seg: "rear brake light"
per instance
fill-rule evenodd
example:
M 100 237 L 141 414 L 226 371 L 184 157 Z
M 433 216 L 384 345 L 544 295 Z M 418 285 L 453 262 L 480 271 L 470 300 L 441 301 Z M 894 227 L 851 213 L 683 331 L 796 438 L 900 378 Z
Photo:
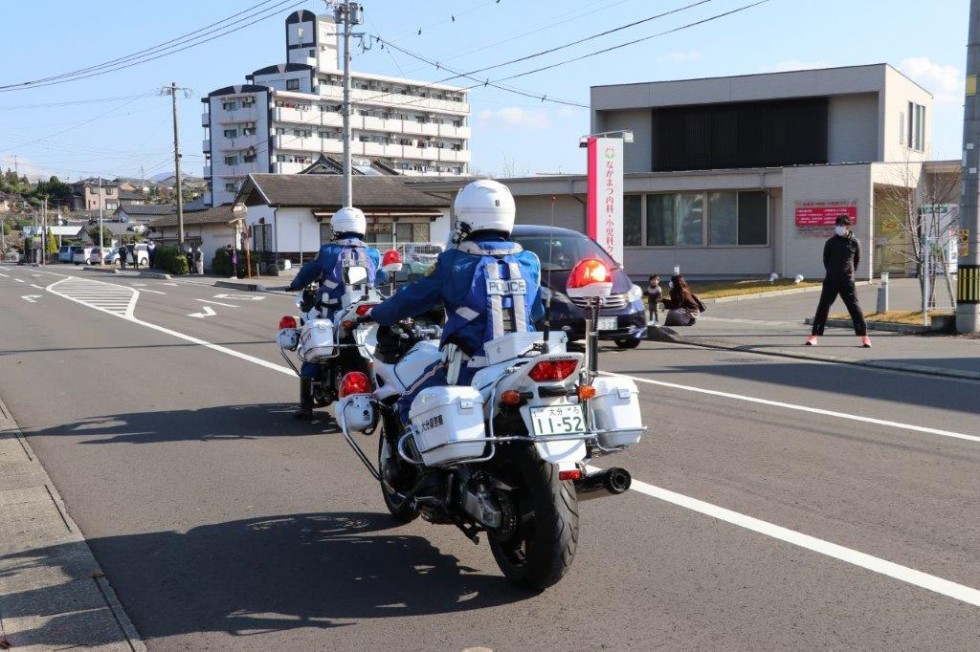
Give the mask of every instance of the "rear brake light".
M 530 378 L 536 382 L 554 382 L 561 381 L 573 374 L 578 365 L 578 361 L 574 359 L 561 359 L 559 360 L 548 360 L 537 362 L 532 368 L 528 374 Z
M 582 471 L 578 469 L 573 469 L 575 470 L 559 471 L 559 480 L 561 481 L 578 480 L 582 478 Z
M 356 307 L 356 312 L 357 316 L 363 316 L 369 312 L 376 304 L 361 304 Z
M 345 374 L 341 382 L 339 393 L 340 398 L 355 394 L 365 394 L 371 392 L 371 384 L 367 375 L 362 372 L 350 372 Z
M 297 328 L 297 323 L 295 317 L 291 316 L 285 316 L 280 319 L 279 325 L 279 330 L 288 329 L 293 329 Z

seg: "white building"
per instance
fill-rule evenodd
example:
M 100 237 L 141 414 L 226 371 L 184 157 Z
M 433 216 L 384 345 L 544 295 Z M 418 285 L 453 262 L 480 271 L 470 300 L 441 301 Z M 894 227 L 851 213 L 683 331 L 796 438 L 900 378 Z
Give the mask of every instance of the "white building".
M 337 26 L 331 16 L 318 16 L 307 10 L 291 13 L 285 21 L 287 63 L 266 67 L 246 76 L 248 84 L 221 88 L 202 98 L 205 160 L 204 176 L 210 184 L 212 205 L 232 202 L 248 173 L 297 173 L 312 164 L 321 154 L 339 159 L 342 153 L 342 119 L 343 75 L 339 54 Z M 370 74 L 351 72 L 351 154 L 354 168 L 371 165 L 398 174 L 426 176 L 467 175 L 470 159 L 470 139 L 468 90 L 450 86 Z

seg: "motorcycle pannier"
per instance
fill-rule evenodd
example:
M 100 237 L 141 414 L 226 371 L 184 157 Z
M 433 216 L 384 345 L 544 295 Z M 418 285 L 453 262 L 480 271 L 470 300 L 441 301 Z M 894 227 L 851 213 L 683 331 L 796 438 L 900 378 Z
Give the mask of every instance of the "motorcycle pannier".
M 483 400 L 478 390 L 470 386 L 428 387 L 419 393 L 412 403 L 409 416 L 415 433 L 414 440 L 425 464 L 431 466 L 451 464 L 461 460 L 480 456 L 484 453 L 485 442 L 480 440 L 485 439 Z
M 277 336 L 278 344 L 280 348 L 292 351 L 297 348 L 299 341 L 299 329 L 291 328 L 286 329 L 280 329 Z
M 593 421 L 591 426 L 601 431 L 598 435 L 599 444 L 605 448 L 618 448 L 637 444 L 643 432 L 638 392 L 635 382 L 631 379 L 619 377 L 598 377 L 593 382 L 597 395 L 589 401 Z
M 324 319 L 314 319 L 305 323 L 301 329 L 299 347 L 299 354 L 304 362 L 318 362 L 326 358 L 332 357 L 334 353 L 334 344 L 333 325 L 331 321 Z

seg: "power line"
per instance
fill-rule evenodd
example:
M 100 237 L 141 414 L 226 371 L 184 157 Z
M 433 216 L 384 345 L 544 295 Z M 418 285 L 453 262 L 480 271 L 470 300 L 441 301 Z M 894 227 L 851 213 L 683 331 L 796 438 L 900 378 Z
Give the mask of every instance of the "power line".
M 45 78 L 0 86 L 0 92 L 9 92 L 43 87 L 76 81 L 106 74 L 172 55 L 234 33 L 274 16 L 278 14 L 282 5 L 290 4 L 286 9 L 290 10 L 305 3 L 305 0 L 280 0 L 275 5 L 212 30 L 203 32 L 189 39 L 182 37 L 148 49 L 114 60 L 86 68 Z M 223 23 L 246 12 L 240 12 L 216 24 Z M 246 23 L 232 29 L 228 29 L 242 22 Z M 209 38 L 201 38 L 214 33 L 218 34 Z M 182 43 L 190 43 L 181 47 L 175 47 Z M 257 7 L 272 1 L 266 0 Z
M 678 27 L 645 37 L 588 53 L 577 57 L 539 68 L 502 78 L 500 81 L 510 80 L 538 73 L 612 51 L 624 48 L 662 36 L 681 31 L 747 10 L 766 3 L 771 0 L 760 0 L 750 4 Z

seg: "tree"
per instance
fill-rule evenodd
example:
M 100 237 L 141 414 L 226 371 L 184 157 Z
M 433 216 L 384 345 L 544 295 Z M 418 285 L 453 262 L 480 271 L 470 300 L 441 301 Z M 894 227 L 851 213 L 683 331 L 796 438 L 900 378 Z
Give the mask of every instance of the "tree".
M 945 242 L 957 225 L 949 223 L 949 215 L 938 207 L 959 203 L 960 165 L 937 168 L 928 173 L 924 172 L 922 163 L 906 159 L 893 172 L 893 184 L 878 186 L 876 214 L 881 218 L 880 223 L 892 226 L 893 236 L 877 239 L 884 254 L 904 262 L 919 280 L 923 312 L 936 305 L 937 273 L 946 262 Z M 944 274 L 946 291 L 951 302 L 955 302 L 955 294 L 949 274 Z M 927 256 L 930 261 L 928 278 L 930 291 L 927 297 L 925 293 Z
M 88 227 L 87 232 L 94 244 L 98 246 L 100 242 L 99 236 L 100 234 L 100 229 L 98 225 Z M 104 224 L 101 228 L 101 230 L 104 246 L 108 246 L 112 241 L 113 236 L 111 231 Z
M 46 253 L 50 256 L 57 255 L 58 251 L 58 244 L 56 239 L 53 234 L 53 231 L 49 226 L 46 239 Z

